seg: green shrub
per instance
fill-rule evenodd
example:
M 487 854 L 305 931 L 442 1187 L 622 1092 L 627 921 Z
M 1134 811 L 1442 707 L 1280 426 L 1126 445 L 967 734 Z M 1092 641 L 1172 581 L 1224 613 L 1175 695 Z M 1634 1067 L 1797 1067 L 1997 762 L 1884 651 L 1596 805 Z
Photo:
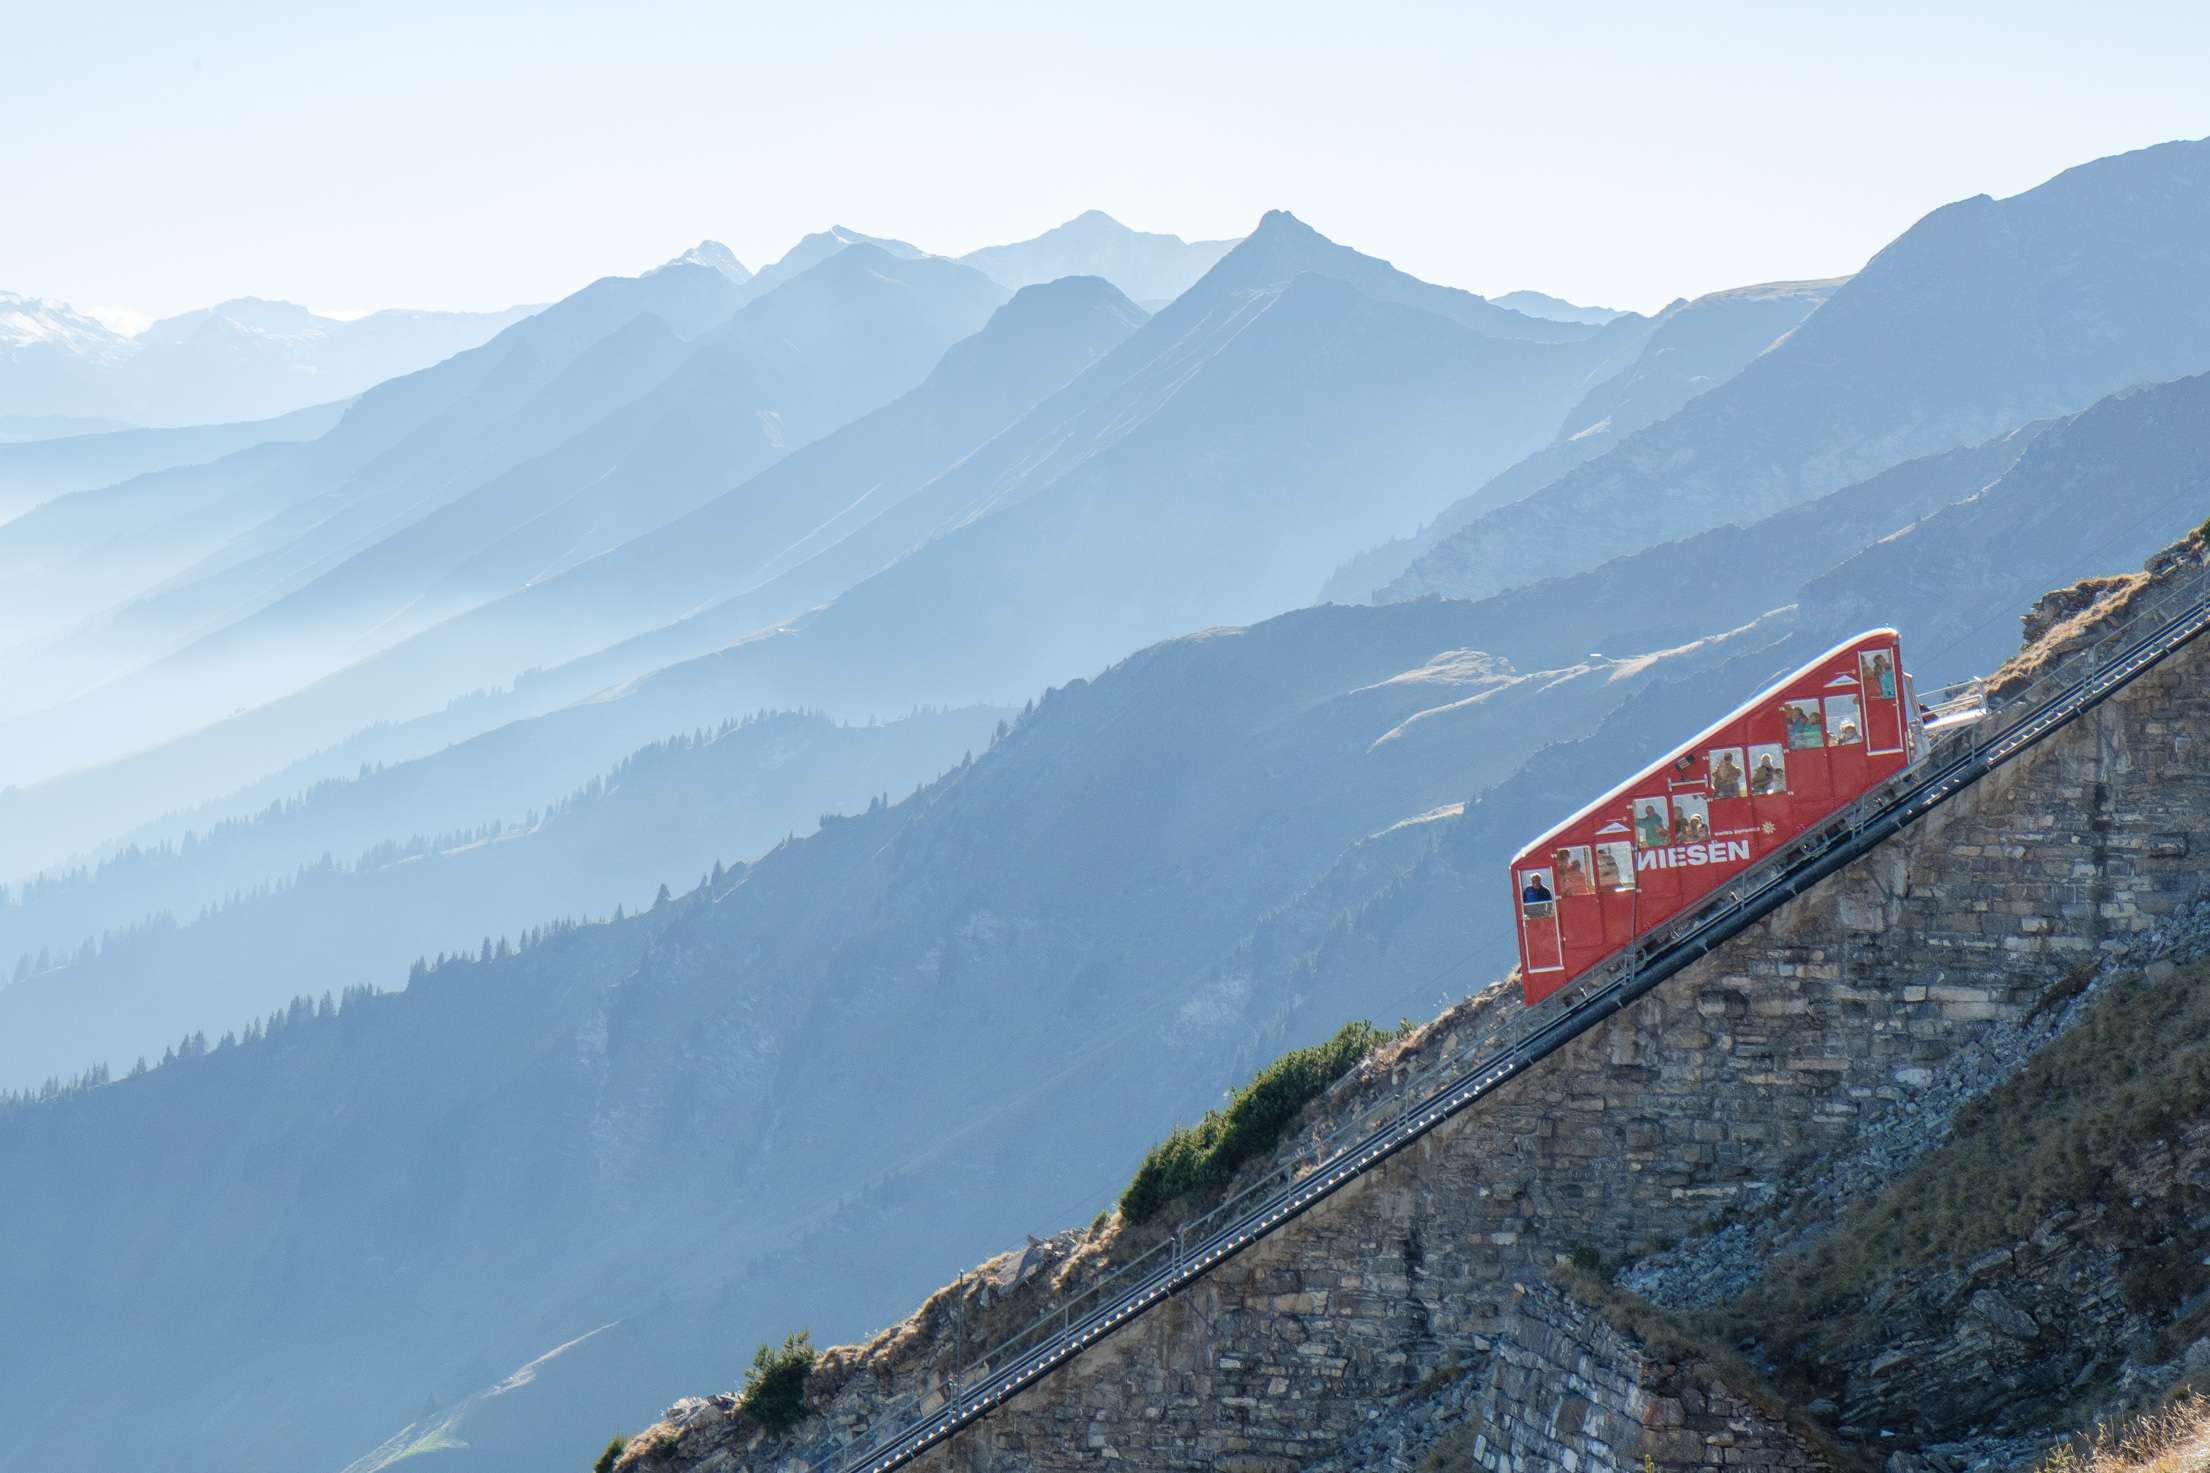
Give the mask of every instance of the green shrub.
M 593 1464 L 593 1473 L 610 1473 L 626 1447 L 627 1440 L 624 1436 L 616 1435 L 609 1442 Z
M 1149 1221 L 1177 1199 L 1222 1189 L 1244 1164 L 1269 1152 L 1303 1108 L 1378 1046 L 1393 1037 L 1363 1020 L 1348 1023 L 1328 1042 L 1284 1054 L 1237 1091 L 1225 1109 L 1210 1112 L 1195 1126 L 1178 1128 L 1147 1155 L 1119 1200 L 1122 1215 L 1131 1226 Z
M 747 1414 L 769 1431 L 784 1431 L 802 1419 L 805 1387 L 818 1358 L 808 1331 L 800 1331 L 787 1337 L 779 1350 L 763 1344 L 758 1348 L 746 1373 L 740 1405 Z

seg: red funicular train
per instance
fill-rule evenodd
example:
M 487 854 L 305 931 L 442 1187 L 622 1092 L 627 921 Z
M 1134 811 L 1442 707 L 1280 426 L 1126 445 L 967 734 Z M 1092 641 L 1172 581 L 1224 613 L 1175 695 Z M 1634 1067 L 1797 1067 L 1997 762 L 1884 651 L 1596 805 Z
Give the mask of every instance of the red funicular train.
M 1742 705 L 1661 762 L 1618 785 L 1519 852 L 1510 866 L 1525 1003 L 1538 1003 L 1701 900 L 1745 869 L 1917 760 L 1925 742 L 1910 679 L 1902 670 L 1898 631 L 1880 628 L 1841 644 Z

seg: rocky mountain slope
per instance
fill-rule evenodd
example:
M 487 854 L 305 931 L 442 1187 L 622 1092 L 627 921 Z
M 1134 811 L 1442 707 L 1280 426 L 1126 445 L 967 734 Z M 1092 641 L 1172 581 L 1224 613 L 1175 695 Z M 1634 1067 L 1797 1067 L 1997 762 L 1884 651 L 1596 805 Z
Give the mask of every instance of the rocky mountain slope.
M 2180 1384 L 2209 1350 L 2197 1251 L 2210 1151 L 2210 1068 L 2190 1038 L 2210 960 L 2210 891 L 2190 853 L 2210 782 L 2188 733 L 2210 709 L 2210 654 L 2198 640 L 2065 731 L 1673 979 L 1664 988 L 995 1411 L 920 1466 L 1074 1468 L 1105 1458 L 1151 1468 L 1691 1468 L 1713 1461 L 1803 1470 L 1882 1462 L 1900 1471 L 2014 1467 L 2085 1420 Z M 973 1354 L 1155 1241 L 1160 1230 L 1104 1219 L 985 1263 L 867 1344 L 830 1351 L 808 1381 L 799 1425 L 771 1432 L 734 1396 L 684 1400 L 622 1453 L 621 1468 L 764 1468 L 864 1437 L 893 1406 L 931 1407 Z M 1295 1159 L 1328 1124 L 1391 1105 L 1396 1082 L 1529 1025 L 1512 992 L 1499 987 L 1384 1047 L 1316 1103 L 1262 1168 Z M 2148 576 L 2109 580 L 2053 622 L 2037 609 L 2022 665 L 2047 670 L 2086 653 L 2163 586 L 2204 575 L 2200 534 L 2155 559 Z

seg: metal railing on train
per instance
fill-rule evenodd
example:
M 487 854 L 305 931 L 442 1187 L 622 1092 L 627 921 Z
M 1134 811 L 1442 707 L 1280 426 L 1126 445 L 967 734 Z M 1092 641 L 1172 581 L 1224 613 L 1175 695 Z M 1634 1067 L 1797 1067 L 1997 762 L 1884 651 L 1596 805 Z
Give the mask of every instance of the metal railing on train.
M 829 1432 L 796 1455 L 807 1467 L 849 1473 L 888 1473 L 947 1439 L 1095 1343 L 1299 1215 L 1599 1023 L 1619 1013 L 1686 966 L 2090 709 L 2210 625 L 2210 568 L 2200 568 L 2138 600 L 2122 622 L 2044 671 L 2026 687 L 1972 721 L 1943 733 L 1923 760 L 1853 802 L 1817 828 L 1747 869 L 1718 894 L 1631 945 L 1620 957 L 1567 989 L 1555 1017 L 1530 1016 L 1525 1033 L 1467 1068 L 1445 1056 L 1395 1080 L 1385 1095 L 1233 1197 L 1179 1226 L 1172 1236 L 1105 1274 L 939 1384 L 907 1392 L 876 1415 L 902 1424 L 861 1451 Z M 1986 684 L 1972 680 L 1936 693 L 1924 704 L 1938 717 L 1953 719 L 1986 702 Z

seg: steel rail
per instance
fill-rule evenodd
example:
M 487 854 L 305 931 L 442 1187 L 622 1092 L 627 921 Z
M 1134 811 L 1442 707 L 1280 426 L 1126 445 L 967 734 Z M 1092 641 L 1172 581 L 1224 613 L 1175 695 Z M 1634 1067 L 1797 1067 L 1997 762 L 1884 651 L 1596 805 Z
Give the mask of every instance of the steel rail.
M 1802 892 L 1871 850 L 2103 701 L 2210 626 L 2210 569 L 2134 615 L 2101 643 L 2122 640 L 2153 612 L 2178 603 L 2176 613 L 2106 657 L 2100 644 L 2062 665 L 1968 730 L 1973 740 L 1961 746 L 1964 733 L 1940 744 L 1919 769 L 1868 794 L 1808 835 L 1746 871 L 1717 899 L 1657 929 L 1660 945 L 1641 937 L 1600 981 L 1579 983 L 1567 1009 L 1413 1103 L 1405 1102 L 1402 1085 L 1386 1121 L 1296 1176 L 1292 1166 L 1276 1170 L 1290 1181 L 1232 1220 L 1194 1235 L 1185 1229 L 1115 1274 L 1128 1272 L 1171 1246 L 1173 1254 L 1116 1297 L 1075 1318 L 1071 1305 L 1103 1288 L 1110 1278 L 1041 1318 L 967 1369 L 938 1410 L 917 1417 L 856 1456 L 816 1444 L 804 1460 L 809 1467 L 835 1466 L 837 1473 L 890 1473 L 983 1417 L 1088 1348 L 1315 1206 L 1580 1036 L 1620 1013 L 1673 976 Z M 995 1364 L 996 1358 L 1041 1329 L 1043 1339 Z M 1195 1221 L 1201 1224 L 1249 1198 L 1249 1192 Z

